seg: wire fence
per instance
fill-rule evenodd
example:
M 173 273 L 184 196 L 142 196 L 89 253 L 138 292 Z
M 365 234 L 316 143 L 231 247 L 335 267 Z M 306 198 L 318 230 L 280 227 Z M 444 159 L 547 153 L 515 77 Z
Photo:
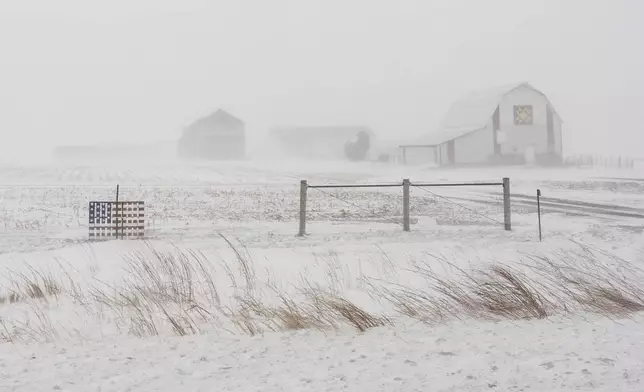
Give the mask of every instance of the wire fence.
M 440 195 L 425 188 L 413 185 L 415 188 L 430 195 L 434 198 L 453 206 L 452 212 L 460 210 L 459 215 L 464 215 L 467 220 L 468 215 L 474 217 L 476 222 L 476 218 L 482 218 L 483 223 L 489 222 L 500 226 L 506 224 L 500 219 L 493 216 L 498 215 L 498 211 L 495 215 L 494 211 L 490 212 L 490 209 L 483 210 L 479 207 L 478 209 L 455 201 L 448 197 Z M 462 223 L 463 219 L 453 219 L 452 223 Z
M 297 234 L 297 223 L 302 217 L 302 201 L 296 183 L 290 185 L 280 184 L 258 184 L 210 186 L 163 185 L 137 186 L 120 185 L 119 201 L 143 201 L 145 205 L 145 235 L 152 238 L 174 235 L 178 233 L 191 233 L 196 236 L 233 227 L 246 231 L 270 230 L 279 226 L 284 233 Z M 438 192 L 430 188 L 438 184 L 409 183 L 407 203 L 401 192 L 404 183 L 380 184 L 315 185 L 307 187 L 308 202 L 305 207 L 305 220 L 314 224 L 351 225 L 357 231 L 367 231 L 376 225 L 387 225 L 393 227 L 416 225 L 428 220 L 441 225 L 475 225 L 480 226 L 501 225 L 505 219 L 502 204 L 475 207 L 455 198 L 446 190 L 458 185 L 452 184 Z M 17 241 L 23 243 L 25 250 L 35 243 L 39 245 L 58 244 L 66 241 L 88 239 L 89 203 L 93 201 L 111 201 L 116 199 L 116 185 L 70 185 L 10 186 L 0 187 L 0 253 L 14 249 Z M 472 183 L 471 186 L 497 186 L 501 184 Z M 459 188 L 458 195 L 463 196 L 464 192 Z
M 610 156 L 586 154 L 570 156 L 565 158 L 565 164 L 569 166 L 596 168 L 611 169 L 633 169 L 637 160 L 627 156 Z
M 119 198 L 123 201 L 144 201 L 146 205 L 146 225 L 151 228 L 172 224 L 193 224 L 223 221 L 230 222 L 275 221 L 294 221 L 298 212 L 297 188 L 280 186 L 238 186 L 234 187 L 198 186 L 187 187 L 181 186 L 130 187 L 121 185 Z M 116 186 L 88 186 L 69 186 L 23 187 L 0 187 L 0 231 L 9 232 L 63 228 L 79 228 L 88 227 L 89 201 L 110 201 L 116 199 Z
M 504 178 L 502 182 L 438 183 L 412 183 L 407 179 L 399 183 L 379 184 L 336 184 L 310 185 L 305 179 L 300 183 L 299 235 L 304 236 L 307 232 L 307 222 L 316 221 L 320 217 L 329 220 L 355 220 L 383 223 L 392 223 L 402 225 L 404 231 L 410 231 L 411 223 L 417 223 L 419 218 L 430 218 L 438 224 L 488 224 L 503 225 L 507 231 L 511 229 L 509 179 Z M 498 187 L 502 189 L 503 207 L 497 206 L 496 212 L 491 205 L 486 209 L 472 207 L 456 201 L 450 197 L 433 192 L 428 189 L 434 187 Z M 420 191 L 421 195 L 412 195 L 411 189 Z M 312 190 L 310 197 L 308 191 Z
M 380 189 L 376 187 L 363 187 L 332 188 L 324 187 L 310 188 L 315 191 L 307 205 L 307 221 L 318 221 L 364 223 L 383 223 L 402 224 L 403 211 L 399 193 L 393 192 L 387 187 Z

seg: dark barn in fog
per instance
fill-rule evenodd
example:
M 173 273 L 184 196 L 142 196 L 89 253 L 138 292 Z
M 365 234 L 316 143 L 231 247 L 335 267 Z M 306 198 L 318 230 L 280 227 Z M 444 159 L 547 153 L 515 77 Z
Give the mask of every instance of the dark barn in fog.
M 223 110 L 220 109 L 213 113 L 196 121 L 185 129 L 181 137 L 178 142 L 178 153 L 180 157 L 185 158 L 207 159 L 212 160 L 237 160 L 244 159 L 246 154 L 245 131 L 245 124 L 239 119 Z

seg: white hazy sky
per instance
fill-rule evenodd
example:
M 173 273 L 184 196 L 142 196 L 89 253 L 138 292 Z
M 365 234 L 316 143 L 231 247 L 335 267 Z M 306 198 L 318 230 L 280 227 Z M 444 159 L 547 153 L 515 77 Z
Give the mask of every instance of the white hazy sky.
M 250 136 L 260 135 L 273 125 L 365 124 L 387 138 L 407 137 L 433 131 L 453 100 L 472 89 L 526 80 L 547 94 L 564 119 L 565 149 L 569 152 L 600 150 L 644 155 L 644 1 L 638 0 L 115 0 L 101 2 L 86 0 L 0 0 L 0 153 L 17 155 L 29 151 L 42 152 L 58 144 L 174 138 L 183 126 L 217 108 L 224 108 L 246 121 Z

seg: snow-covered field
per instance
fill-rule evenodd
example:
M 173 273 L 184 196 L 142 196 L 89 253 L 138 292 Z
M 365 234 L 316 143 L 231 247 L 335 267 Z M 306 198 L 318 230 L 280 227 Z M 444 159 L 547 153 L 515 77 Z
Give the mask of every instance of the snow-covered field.
M 0 390 L 125 391 L 277 390 L 435 391 L 549 391 L 570 390 L 641 391 L 644 367 L 642 314 L 644 230 L 644 171 L 549 170 L 529 168 L 437 169 L 379 164 L 287 163 L 164 164 L 135 167 L 32 166 L 0 167 Z M 511 178 L 513 231 L 503 231 L 502 187 L 411 188 L 411 233 L 401 231 L 402 188 L 335 189 L 309 190 L 307 237 L 297 237 L 300 179 L 315 184 L 394 183 L 408 177 L 412 182 L 500 182 L 502 177 Z M 146 204 L 146 241 L 88 242 L 88 201 L 114 199 L 117 183 L 121 200 L 143 200 Z M 539 304 L 518 305 L 512 310 L 488 303 L 491 285 L 499 276 L 493 266 L 520 277 L 525 286 L 506 279 L 495 302 L 517 297 L 518 287 L 534 288 Z M 542 189 L 543 242 L 538 242 L 535 189 Z

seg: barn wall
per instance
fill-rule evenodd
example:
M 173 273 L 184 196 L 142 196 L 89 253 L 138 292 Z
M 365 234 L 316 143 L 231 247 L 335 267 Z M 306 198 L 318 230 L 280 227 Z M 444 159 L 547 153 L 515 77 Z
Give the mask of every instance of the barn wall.
M 556 115 L 554 117 L 554 130 L 555 134 L 556 150 L 559 154 L 560 157 L 563 157 L 563 143 L 562 126 L 562 122 L 560 118 Z
M 245 158 L 246 154 L 245 125 L 239 120 L 221 111 L 219 111 L 207 117 L 200 119 L 185 129 L 176 146 L 178 155 L 183 158 L 193 159 L 191 158 L 215 160 L 240 160 Z
M 438 161 L 440 165 L 444 165 L 449 164 L 448 159 L 448 150 L 447 143 L 444 143 L 437 147 L 437 161 Z
M 460 137 L 455 139 L 455 164 L 468 164 L 487 163 L 490 156 L 494 153 L 491 127 L 489 123 L 485 128 Z M 447 148 L 445 148 L 445 153 L 444 160 L 447 161 Z
M 297 158 L 311 160 L 346 160 L 345 147 L 346 143 L 355 141 L 359 132 L 366 131 L 370 139 L 370 147 L 364 159 L 376 159 L 377 140 L 375 136 L 371 131 L 359 128 L 340 129 L 326 128 L 322 128 L 315 130 L 295 128 L 293 129 L 282 129 L 270 132 L 267 146 L 282 157 Z
M 547 99 L 542 95 L 527 87 L 519 87 L 504 96 L 500 104 L 500 126 L 501 130 L 505 135 L 506 140 L 501 146 L 501 151 L 502 155 L 518 154 L 523 155 L 528 147 L 534 146 L 536 154 L 543 154 L 548 153 L 547 136 Z M 514 125 L 514 105 L 532 105 L 533 109 L 533 125 Z M 559 138 L 558 146 L 561 146 L 561 139 Z M 555 133 L 560 135 L 560 131 Z
M 273 136 L 272 143 L 279 154 L 293 158 L 297 158 L 311 160 L 345 160 L 345 155 L 344 148 L 346 141 L 351 139 L 347 136 L 343 138 L 330 134 L 324 132 L 304 134 L 299 134 L 295 131 L 285 135 Z
M 418 165 L 437 164 L 437 158 L 436 149 L 439 147 L 406 147 L 405 152 L 406 164 L 413 165 Z
M 203 133 L 199 134 L 191 133 L 182 137 L 179 141 L 179 155 L 186 158 L 202 158 L 216 160 L 233 160 L 245 158 L 245 136 L 241 133 L 220 134 L 214 133 Z

